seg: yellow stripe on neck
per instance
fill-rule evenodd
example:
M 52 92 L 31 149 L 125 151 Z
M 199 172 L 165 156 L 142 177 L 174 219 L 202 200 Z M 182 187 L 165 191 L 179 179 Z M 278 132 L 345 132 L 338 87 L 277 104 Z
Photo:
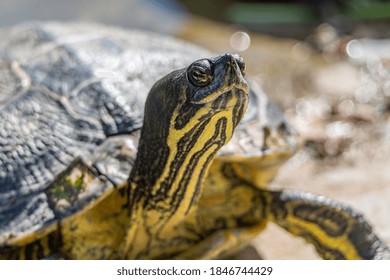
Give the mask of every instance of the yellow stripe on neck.
M 174 233 L 174 228 L 187 214 L 192 202 L 194 194 L 198 191 L 200 195 L 200 190 L 196 190 L 203 182 L 204 177 L 212 160 L 208 160 L 211 154 L 216 152 L 220 147 L 216 144 L 212 145 L 208 150 L 204 151 L 206 143 L 214 136 L 216 129 L 217 123 L 221 118 L 226 118 L 226 131 L 221 131 L 219 135 L 225 133 L 226 138 L 225 142 L 229 141 L 233 133 L 232 108 L 239 102 L 237 97 L 234 93 L 227 104 L 227 109 L 216 109 L 218 110 L 207 124 L 200 136 L 197 140 L 193 148 L 189 151 L 172 182 L 169 182 L 170 188 L 166 200 L 158 204 L 158 209 L 170 209 L 171 205 L 171 199 L 180 187 L 185 187 L 186 191 L 176 211 L 169 217 L 164 217 L 160 211 L 153 211 L 157 215 L 152 215 L 151 211 L 148 215 L 148 220 L 147 224 L 150 226 L 155 225 L 159 228 L 159 236 L 170 234 L 168 232 Z M 174 121 L 178 115 L 176 111 L 170 123 L 170 128 L 167 140 L 167 144 L 169 148 L 169 154 L 167 162 L 163 171 L 152 191 L 153 196 L 160 190 L 162 184 L 167 182 L 169 176 L 171 171 L 171 163 L 176 160 L 178 153 L 178 144 L 182 137 L 188 133 L 198 124 L 200 123 L 203 116 L 210 111 L 210 108 L 201 108 L 195 115 L 181 130 L 175 129 Z M 192 173 L 189 176 L 188 182 L 185 186 L 181 186 L 183 180 L 186 175 L 187 168 L 191 164 L 191 160 L 198 152 L 204 152 L 196 163 Z M 215 142 L 221 139 L 214 139 Z M 157 224 L 162 225 L 161 229 Z

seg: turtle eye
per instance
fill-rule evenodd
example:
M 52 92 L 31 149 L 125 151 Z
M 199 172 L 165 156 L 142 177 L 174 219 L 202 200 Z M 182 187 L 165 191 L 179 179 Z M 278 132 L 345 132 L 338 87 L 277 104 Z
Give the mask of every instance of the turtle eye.
M 198 60 L 193 63 L 188 67 L 187 72 L 188 79 L 194 86 L 203 87 L 209 84 L 213 79 L 213 69 L 212 64 L 209 60 L 205 59 L 201 60 Z

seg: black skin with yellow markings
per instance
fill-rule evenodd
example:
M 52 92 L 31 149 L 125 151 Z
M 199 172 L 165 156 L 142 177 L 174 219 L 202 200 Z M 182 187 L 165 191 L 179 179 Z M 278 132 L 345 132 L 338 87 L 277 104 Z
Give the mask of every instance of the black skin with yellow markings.
M 277 224 L 293 234 L 302 237 L 313 244 L 320 256 L 326 259 L 386 259 L 390 258 L 390 250 L 373 232 L 372 228 L 365 220 L 363 215 L 354 210 L 349 206 L 321 196 L 290 190 L 291 191 L 269 192 L 272 202 L 270 203 L 271 209 L 271 219 Z

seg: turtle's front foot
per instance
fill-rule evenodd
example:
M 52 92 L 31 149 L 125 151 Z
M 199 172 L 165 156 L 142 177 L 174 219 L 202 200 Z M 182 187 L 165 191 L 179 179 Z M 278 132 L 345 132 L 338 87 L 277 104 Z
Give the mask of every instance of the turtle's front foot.
M 297 191 L 283 191 L 279 192 L 270 192 L 272 198 L 271 211 L 271 217 L 274 222 L 288 231 L 293 234 L 302 237 L 308 242 L 314 245 L 320 256 L 325 259 L 390 259 L 390 250 L 374 233 L 371 226 L 367 222 L 362 215 L 346 205 L 324 197 Z

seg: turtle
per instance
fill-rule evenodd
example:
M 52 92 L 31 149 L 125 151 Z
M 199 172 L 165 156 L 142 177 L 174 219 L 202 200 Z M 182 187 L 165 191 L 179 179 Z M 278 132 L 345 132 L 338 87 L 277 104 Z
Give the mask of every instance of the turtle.
M 271 191 L 266 188 L 281 165 L 300 148 L 300 138 L 285 119 L 282 112 L 245 73 L 245 61 L 237 54 L 225 53 L 217 56 L 202 48 L 169 36 L 93 23 L 77 22 L 29 22 L 0 30 L 0 208 L 0 259 L 213 259 L 229 257 L 259 234 L 270 221 L 313 244 L 319 255 L 325 259 L 389 259 L 389 249 L 377 236 L 362 214 L 340 202 L 318 195 L 291 190 Z

